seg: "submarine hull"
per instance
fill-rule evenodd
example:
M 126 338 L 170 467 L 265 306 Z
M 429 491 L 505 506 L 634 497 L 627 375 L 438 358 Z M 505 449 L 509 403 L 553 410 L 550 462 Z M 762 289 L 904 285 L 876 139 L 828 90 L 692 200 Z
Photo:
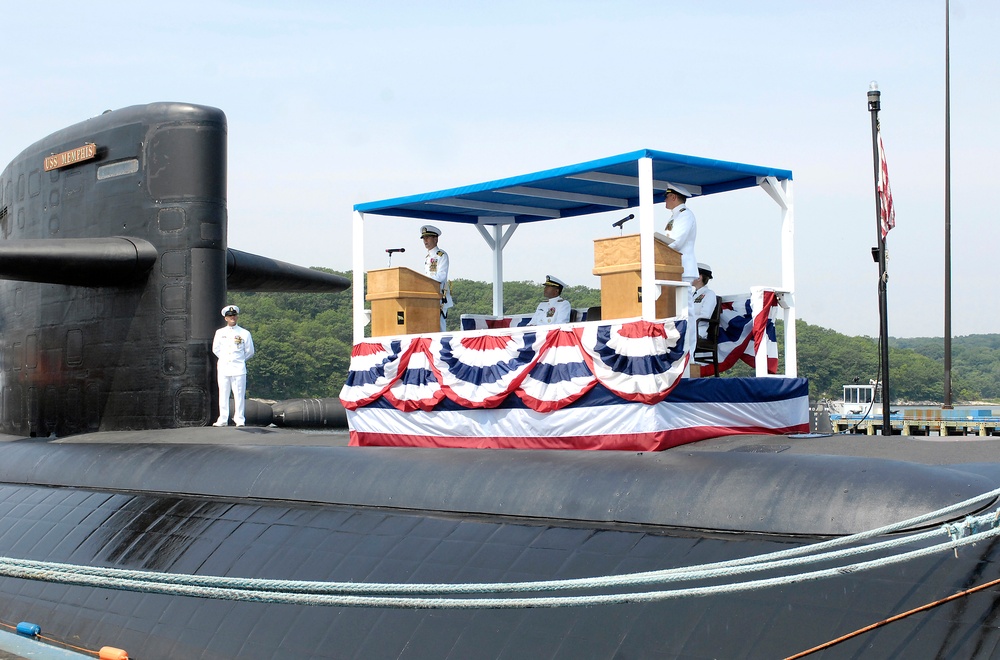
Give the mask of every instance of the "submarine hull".
M 695 565 L 782 550 L 909 516 L 988 489 L 1000 475 L 990 462 L 941 466 L 939 453 L 922 462 L 904 462 L 849 449 L 840 457 L 822 453 L 813 444 L 772 437 L 709 441 L 657 454 L 399 449 L 345 447 L 347 434 L 302 434 L 286 430 L 230 428 L 130 433 L 101 433 L 53 442 L 15 440 L 0 447 L 9 459 L 0 469 L 1 556 L 183 574 L 365 583 L 445 583 L 543 580 L 596 577 Z M 37 622 L 48 637 L 92 649 L 111 644 L 141 658 L 338 658 L 435 657 L 445 658 L 786 657 L 883 619 L 1000 577 L 999 548 L 991 542 L 867 572 L 847 573 L 822 581 L 653 602 L 556 608 L 466 610 L 319 606 L 241 602 L 39 582 L 7 577 L 0 580 L 0 622 Z M 994 588 L 893 623 L 838 645 L 830 657 L 991 657 L 1000 642 Z M 885 509 L 861 518 L 837 492 L 888 503 Z M 739 503 L 753 492 L 772 498 L 780 485 L 784 490 L 765 519 L 750 516 L 757 502 Z M 813 488 L 788 487 L 788 471 L 798 471 Z M 721 474 L 748 474 L 753 484 L 719 481 Z M 689 520 L 727 520 L 731 522 L 697 530 Z M 507 488 L 479 487 L 500 471 Z M 608 492 L 619 492 L 616 511 L 607 513 Z M 539 515 L 539 501 L 548 501 L 548 515 Z M 789 525 L 814 533 L 788 533 Z

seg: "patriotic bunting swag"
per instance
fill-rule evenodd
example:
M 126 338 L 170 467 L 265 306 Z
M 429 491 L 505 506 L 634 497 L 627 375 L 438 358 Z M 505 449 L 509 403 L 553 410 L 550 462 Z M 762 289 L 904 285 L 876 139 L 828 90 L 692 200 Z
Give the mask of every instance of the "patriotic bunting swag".
M 778 368 L 778 354 L 775 328 L 772 316 L 777 307 L 777 300 L 773 291 L 762 290 L 751 295 L 720 296 L 722 307 L 719 327 L 718 348 L 719 369 L 720 373 L 733 367 L 736 363 L 741 361 L 751 366 L 755 366 L 755 355 L 766 338 L 767 363 L 767 373 L 776 375 Z M 713 366 L 698 363 L 701 377 L 714 376 Z M 758 306 L 755 311 L 755 298 Z
M 351 423 L 351 445 L 439 446 L 505 448 L 566 448 L 652 450 L 732 432 L 753 433 L 807 429 L 807 395 L 805 381 L 798 379 L 755 379 L 765 391 L 760 400 L 726 404 L 708 379 L 680 380 L 689 362 L 684 349 L 685 320 L 649 322 L 637 321 L 565 328 L 485 331 L 358 343 L 354 348 L 349 376 L 340 396 Z M 672 403 L 674 389 L 687 391 Z

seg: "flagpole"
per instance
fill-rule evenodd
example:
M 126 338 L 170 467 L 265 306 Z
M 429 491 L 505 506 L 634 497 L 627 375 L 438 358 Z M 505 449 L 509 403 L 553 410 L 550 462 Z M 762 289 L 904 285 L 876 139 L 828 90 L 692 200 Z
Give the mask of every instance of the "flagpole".
M 876 228 L 878 247 L 873 249 L 873 253 L 877 253 L 877 259 L 879 266 L 878 295 L 879 302 L 880 336 L 879 344 L 881 369 L 879 376 L 882 386 L 882 396 L 883 436 L 889 436 L 892 432 L 890 417 L 889 360 L 888 349 L 886 250 L 882 221 L 882 204 L 879 188 L 881 161 L 879 150 L 879 131 L 878 114 L 880 110 L 880 93 L 876 82 L 872 81 L 867 94 L 869 111 L 871 115 L 876 208 Z

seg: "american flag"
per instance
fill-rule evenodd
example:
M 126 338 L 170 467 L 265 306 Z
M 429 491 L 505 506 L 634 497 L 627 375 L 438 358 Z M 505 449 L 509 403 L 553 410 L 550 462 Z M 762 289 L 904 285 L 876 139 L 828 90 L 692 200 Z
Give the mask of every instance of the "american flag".
M 895 225 L 895 217 L 892 196 L 888 177 L 887 166 L 881 134 L 879 127 L 878 136 L 878 146 L 879 168 L 877 186 L 877 190 L 880 203 L 879 214 L 880 212 L 880 220 L 881 236 L 884 241 L 888 233 Z

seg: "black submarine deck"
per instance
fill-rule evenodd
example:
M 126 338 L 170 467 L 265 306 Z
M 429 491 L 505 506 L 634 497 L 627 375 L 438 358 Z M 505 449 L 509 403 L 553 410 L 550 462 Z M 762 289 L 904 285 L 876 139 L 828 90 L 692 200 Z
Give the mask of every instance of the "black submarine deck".
M 654 453 L 374 448 L 349 447 L 347 433 L 232 427 L 92 434 L 58 439 L 2 438 L 0 468 L 0 556 L 179 573 L 351 582 L 472 582 L 538 580 L 623 574 L 763 554 L 908 518 L 993 489 L 1000 481 L 1000 439 L 963 438 L 730 436 Z M 895 567 L 762 591 L 650 603 L 551 609 L 457 611 L 303 606 L 232 602 L 0 578 L 0 622 L 38 622 L 47 635 L 93 649 L 109 644 L 142 658 L 740 658 L 783 657 L 976 584 L 1000 578 L 1000 545 L 991 542 Z M 994 589 L 879 629 L 814 657 L 992 657 L 1000 651 L 999 592 Z M 958 519 L 987 503 L 954 514 Z
M 606 525 L 648 525 L 726 532 L 816 536 L 854 533 L 907 519 L 993 489 L 1000 483 L 1000 438 L 821 435 L 737 435 L 706 440 L 660 452 L 620 452 L 349 447 L 347 431 L 313 431 L 233 426 L 149 431 L 94 433 L 55 439 L 0 438 L 6 460 L 0 466 L 0 482 L 121 491 L 362 506 L 467 515 L 499 516 Z

